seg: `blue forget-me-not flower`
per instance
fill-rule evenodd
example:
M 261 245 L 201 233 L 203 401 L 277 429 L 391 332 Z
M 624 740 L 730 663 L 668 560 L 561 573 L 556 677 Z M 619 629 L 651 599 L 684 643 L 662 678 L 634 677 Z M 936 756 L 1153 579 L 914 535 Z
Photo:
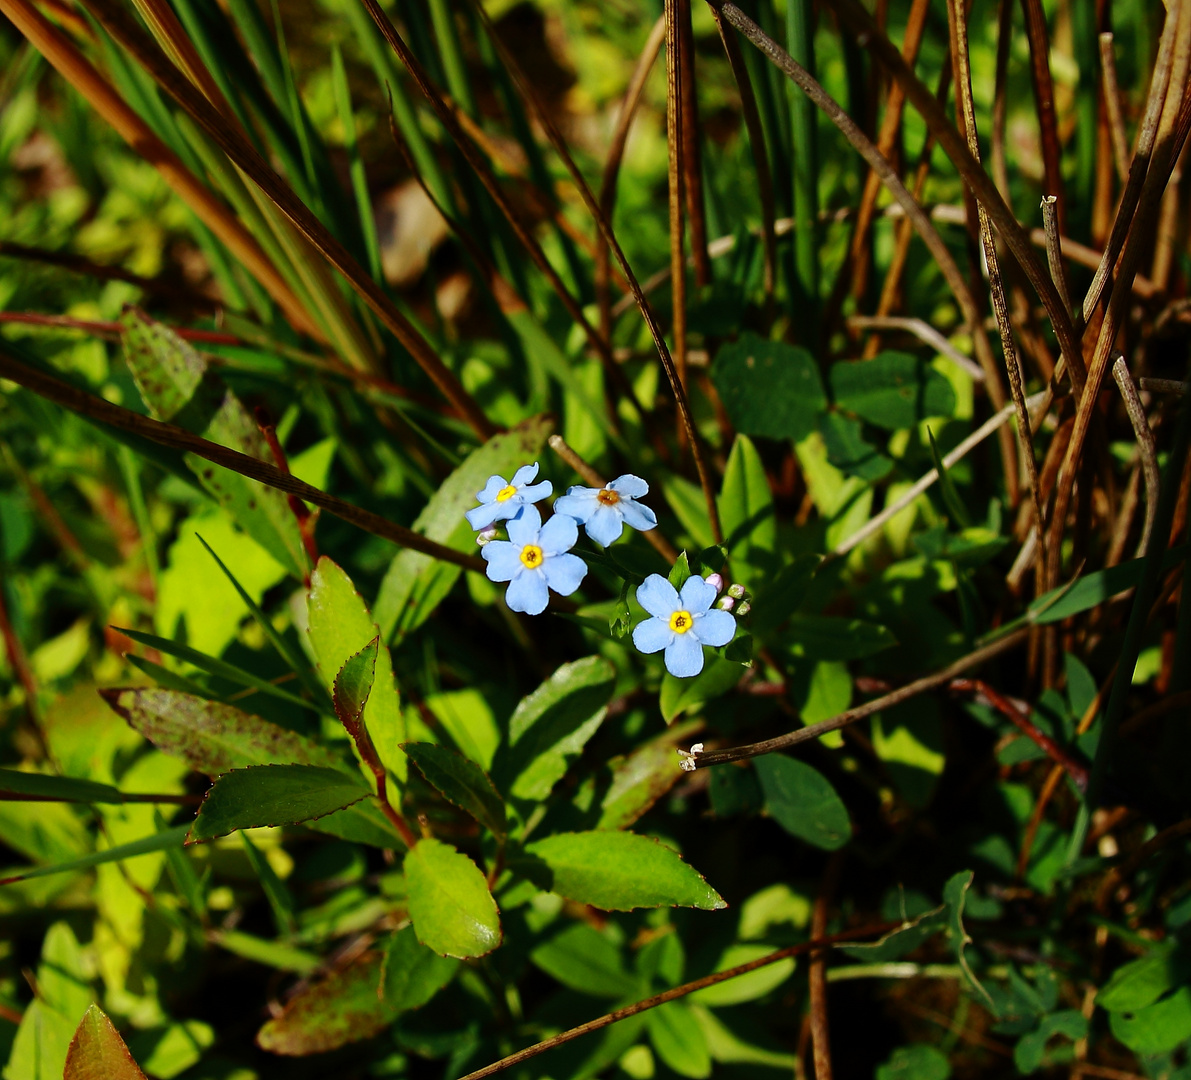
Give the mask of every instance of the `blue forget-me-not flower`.
M 624 523 L 641 532 L 656 528 L 657 520 L 653 510 L 634 501 L 648 493 L 649 487 L 645 480 L 630 474 L 625 474 L 610 482 L 603 488 L 572 486 L 554 504 L 555 512 L 571 516 L 584 525 L 588 536 L 605 548 L 621 537 Z
M 504 599 L 511 610 L 536 615 L 545 610 L 548 602 L 548 588 L 565 597 L 577 590 L 587 572 L 587 565 L 577 556 L 567 553 L 578 539 L 578 529 L 574 518 L 564 514 L 555 514 L 543 527 L 538 509 L 526 504 L 518 516 L 508 521 L 507 530 L 510 541 L 491 541 L 481 549 L 482 556 L 488 564 L 486 574 L 492 582 L 510 582 Z
M 665 650 L 664 659 L 667 670 L 676 677 L 685 678 L 697 675 L 704 667 L 703 645 L 716 647 L 726 645 L 734 636 L 737 621 L 728 612 L 711 608 L 717 594 L 715 587 L 696 575 L 689 577 L 679 593 L 663 576 L 652 574 L 636 589 L 637 600 L 652 617 L 638 624 L 633 631 L 633 643 L 642 652 L 647 654 Z
M 550 496 L 553 490 L 551 481 L 533 484 L 540 466 L 536 463 L 518 468 L 511 481 L 506 482 L 503 477 L 494 475 L 490 477 L 484 489 L 476 493 L 481 505 L 466 512 L 465 516 L 473 529 L 481 530 L 497 521 L 511 519 L 517 516 L 522 509 Z

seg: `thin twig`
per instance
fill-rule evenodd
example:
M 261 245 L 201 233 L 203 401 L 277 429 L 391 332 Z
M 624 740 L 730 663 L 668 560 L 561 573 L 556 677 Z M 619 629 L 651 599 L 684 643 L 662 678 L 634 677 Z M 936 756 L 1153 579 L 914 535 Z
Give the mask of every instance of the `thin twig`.
M 1054 90 L 1049 61 L 1051 44 L 1041 0 L 1021 0 L 1031 60 L 1031 72 L 1042 152 L 1045 189 L 1058 198 L 1059 232 L 1065 231 L 1066 208 L 1063 196 L 1063 181 L 1061 169 L 1061 149 L 1057 126 L 1054 98 Z M 1068 302 L 1065 310 L 1071 311 Z
M 93 420 L 142 437 L 169 448 L 197 455 L 220 466 L 277 489 L 295 495 L 364 530 L 400 545 L 482 574 L 486 567 L 480 558 L 462 553 L 312 486 L 258 459 L 209 441 L 181 428 L 128 410 L 27 366 L 12 358 L 0 346 L 0 376 L 23 386 L 42 397 Z
M 683 96 L 681 91 L 682 69 L 680 61 L 681 27 L 679 16 L 680 0 L 664 0 L 666 28 L 667 126 L 667 163 L 671 289 L 672 306 L 671 331 L 678 378 L 685 391 L 687 384 L 686 302 L 684 184 Z
M 1098 38 L 1104 96 L 1115 163 L 1119 179 L 1123 183 L 1127 181 L 1131 163 L 1116 68 L 1112 32 L 1102 32 Z
M 758 959 L 681 985 L 617 1010 L 551 1037 L 464 1076 L 459 1080 L 482 1080 L 582 1036 L 602 1029 L 621 1020 L 710 986 L 717 984 L 791 957 L 819 951 L 835 944 L 867 937 L 876 937 L 901 924 L 895 922 L 885 923 L 861 928 L 783 948 Z
M 833 1074 L 830 1046 L 827 996 L 826 955 L 823 951 L 812 955 L 808 968 L 808 983 L 812 1052 L 815 1080 L 832 1080 Z M 837 885 L 842 864 L 843 852 L 836 851 L 828 862 L 814 907 L 811 926 L 811 937 L 821 940 L 825 935 L 830 904 Z
M 924 693 L 945 685 L 966 672 L 1020 645 L 1027 639 L 1028 630 L 1020 629 L 976 650 L 943 669 L 871 701 L 843 712 L 832 718 L 767 740 L 732 748 L 698 753 L 693 760 L 697 768 L 723 764 L 785 750 L 847 726 Z
M 1191 388 L 1191 383 L 1176 380 L 1142 377 L 1137 382 L 1139 389 L 1148 392 L 1181 395 L 1186 394 Z
M 848 324 L 860 328 L 891 329 L 901 329 L 913 334 L 941 354 L 951 360 L 977 382 L 985 381 L 985 373 L 979 364 L 958 349 L 941 333 L 923 319 L 893 316 L 871 316 L 855 315 L 848 318 Z
M 1137 441 L 1142 467 L 1145 489 L 1145 513 L 1137 557 L 1141 557 L 1148 545 L 1159 498 L 1160 476 L 1154 437 L 1149 425 L 1144 408 L 1130 374 L 1123 355 L 1118 355 L 1113 365 L 1112 373 L 1120 391 Z
M 1065 266 L 1062 257 L 1061 235 L 1063 231 L 1058 216 L 1058 199 L 1054 194 L 1044 195 L 1041 202 L 1048 266 L 1053 280 L 1065 307 L 1070 313 L 1072 305 Z

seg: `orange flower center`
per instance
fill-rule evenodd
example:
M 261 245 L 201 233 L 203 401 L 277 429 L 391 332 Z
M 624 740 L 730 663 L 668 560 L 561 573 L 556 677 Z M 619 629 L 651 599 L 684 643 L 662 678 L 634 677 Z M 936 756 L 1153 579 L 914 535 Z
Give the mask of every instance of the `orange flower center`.
M 524 546 L 520 556 L 520 560 L 527 569 L 535 569 L 541 566 L 544 558 L 542 550 L 539 546 L 531 544 Z
M 620 500 L 618 493 L 610 489 L 605 488 L 598 491 L 596 498 L 601 504 L 609 506 L 616 505 Z

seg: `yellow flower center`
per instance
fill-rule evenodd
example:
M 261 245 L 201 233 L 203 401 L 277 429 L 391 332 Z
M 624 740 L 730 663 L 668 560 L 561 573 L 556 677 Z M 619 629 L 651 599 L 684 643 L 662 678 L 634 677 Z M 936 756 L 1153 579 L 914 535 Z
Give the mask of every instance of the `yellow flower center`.
M 690 630 L 693 624 L 693 619 L 690 613 L 684 610 L 672 612 L 669 622 L 670 629 L 675 632 L 681 634 L 685 633 Z
M 618 493 L 610 489 L 605 488 L 597 492 L 596 498 L 601 504 L 609 506 L 616 505 L 620 500 Z
M 501 489 L 496 496 L 496 501 L 502 503 L 513 497 L 517 490 L 515 486 L 510 484 Z
M 542 550 L 539 546 L 531 544 L 524 546 L 520 555 L 520 560 L 527 569 L 535 569 L 541 566 L 544 559 Z

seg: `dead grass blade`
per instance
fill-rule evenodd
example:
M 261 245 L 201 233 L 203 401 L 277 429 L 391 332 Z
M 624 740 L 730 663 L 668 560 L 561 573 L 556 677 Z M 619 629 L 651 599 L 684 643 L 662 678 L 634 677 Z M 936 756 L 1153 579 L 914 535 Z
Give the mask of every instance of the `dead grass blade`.
M 685 223 L 684 204 L 684 155 L 683 120 L 684 100 L 682 89 L 680 0 L 665 0 L 666 38 L 668 190 L 670 266 L 672 313 L 671 330 L 678 378 L 685 391 L 687 381 Z

